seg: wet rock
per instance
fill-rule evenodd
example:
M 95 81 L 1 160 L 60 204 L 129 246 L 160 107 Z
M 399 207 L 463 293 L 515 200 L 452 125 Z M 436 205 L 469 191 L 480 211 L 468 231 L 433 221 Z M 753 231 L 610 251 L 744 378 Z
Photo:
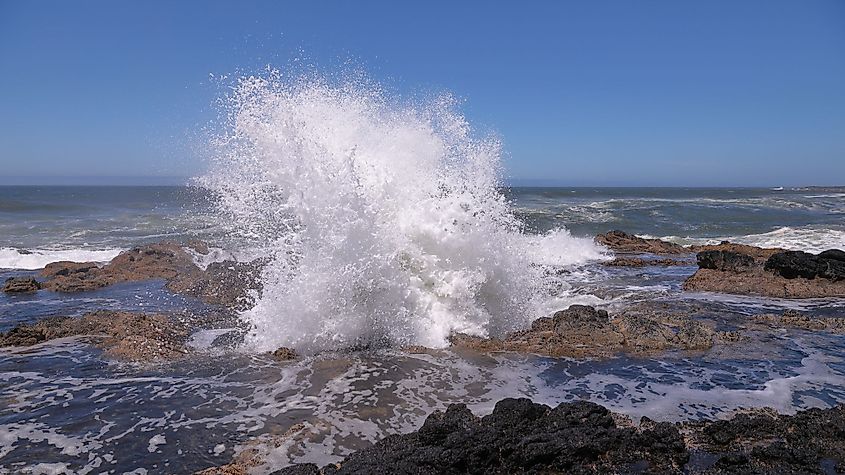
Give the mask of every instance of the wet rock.
M 751 256 L 733 251 L 721 250 L 706 250 L 698 253 L 696 257 L 698 266 L 704 269 L 713 269 L 722 271 L 739 272 L 745 272 L 752 269 L 756 263 L 755 259 Z
M 131 361 L 173 360 L 187 353 L 184 344 L 188 336 L 188 330 L 184 325 L 174 319 L 164 315 L 148 314 L 139 314 L 127 312 L 98 311 L 89 313 L 81 317 L 49 317 L 32 324 L 21 324 L 0 335 L 0 347 L 15 346 L 28 346 L 54 339 L 74 336 L 87 335 L 100 338 L 98 344 L 109 355 L 116 358 Z
M 190 272 L 179 274 L 168 282 L 168 290 L 197 297 L 208 303 L 227 306 L 240 310 L 251 308 L 254 304 L 255 298 L 263 289 L 261 278 L 261 273 L 268 260 L 264 259 L 258 259 L 248 262 L 237 262 L 229 260 L 211 263 L 204 272 Z
M 596 242 L 610 249 L 615 252 L 624 253 L 640 253 L 663 254 L 681 254 L 691 252 L 678 244 L 656 239 L 648 239 L 629 234 L 619 230 L 615 230 L 604 234 L 600 234 L 595 237 Z
M 755 248 L 756 249 L 730 250 L 726 249 L 718 250 L 713 249 L 699 252 L 698 258 L 699 269 L 683 283 L 683 289 L 689 291 L 704 291 L 748 295 L 757 295 L 784 298 L 808 298 L 845 297 L 845 262 L 838 260 L 841 251 L 832 250 L 827 254 L 814 255 L 802 252 Z M 819 257 L 823 255 L 833 257 Z
M 815 317 L 792 310 L 785 310 L 782 315 L 768 314 L 755 315 L 752 319 L 755 323 L 762 324 L 776 328 L 795 328 L 812 331 L 822 331 L 840 334 L 845 334 L 845 318 L 841 317 Z
M 3 286 L 2 291 L 8 293 L 30 293 L 42 289 L 41 283 L 33 277 L 11 277 L 6 279 Z
M 689 250 L 696 253 L 710 251 L 723 251 L 741 254 L 753 257 L 756 260 L 764 260 L 768 258 L 772 255 L 785 250 L 778 248 L 764 248 L 743 244 L 732 243 L 728 241 L 722 241 L 721 243 L 713 245 L 694 245 L 689 247 Z
M 844 251 L 836 250 L 830 250 L 816 255 L 799 251 L 786 251 L 772 255 L 765 263 L 764 269 L 787 279 L 803 278 L 808 279 L 823 278 L 835 282 L 845 280 L 845 260 L 840 260 Z
M 585 401 L 565 402 L 554 408 L 525 399 L 508 399 L 498 401 L 491 414 L 478 418 L 463 404 L 453 404 L 428 416 L 420 429 L 411 433 L 389 436 L 368 447 L 348 455 L 343 461 L 320 468 L 310 463 L 293 465 L 271 472 L 280 475 L 315 474 L 476 474 L 549 473 L 597 474 L 611 473 L 712 474 L 841 473 L 845 459 L 845 408 L 811 409 L 792 415 L 781 415 L 770 409 L 758 409 L 736 414 L 731 419 L 675 423 L 659 422 L 643 417 L 636 427 L 627 417 L 614 413 L 599 405 Z M 204 475 L 244 475 L 257 468 L 269 471 L 267 455 L 284 441 L 304 432 L 296 426 L 282 436 L 250 443 L 230 464 L 197 472 Z
M 44 288 L 58 292 L 70 292 L 89 291 L 122 282 L 162 279 L 167 280 L 167 286 L 171 291 L 197 297 L 207 303 L 228 306 L 242 311 L 254 305 L 254 299 L 262 290 L 260 275 L 261 271 L 268 261 L 260 258 L 248 263 L 229 261 L 211 263 L 205 270 L 198 267 L 184 247 L 174 242 L 161 242 L 133 248 L 120 254 L 107 264 L 99 266 L 95 263 L 78 263 L 65 261 L 48 264 L 40 273 L 46 280 Z M 188 246 L 197 252 L 208 251 L 207 244 L 193 240 Z
M 694 422 L 677 425 L 689 441 L 690 445 L 703 452 L 717 455 L 718 459 L 714 465 L 705 469 L 703 473 L 841 473 L 845 459 L 845 409 L 841 406 L 828 409 L 811 409 L 800 412 L 793 416 L 778 414 L 770 410 L 761 410 L 738 414 L 731 419 L 712 422 Z
M 583 305 L 574 305 L 565 310 L 557 312 L 551 317 L 540 318 L 533 323 L 531 329 L 511 333 L 501 338 L 486 338 L 455 333 L 449 338 L 452 348 L 464 348 L 482 352 L 504 351 L 559 356 L 588 357 L 605 357 L 621 352 L 643 354 L 673 349 L 690 350 L 704 350 L 712 347 L 718 336 L 714 330 L 705 324 L 686 317 L 658 314 L 637 315 L 633 314 L 620 315 L 612 318 L 606 311 Z
M 663 267 L 674 266 L 682 266 L 689 265 L 689 262 L 682 260 L 665 258 L 655 259 L 646 259 L 634 257 L 617 257 L 602 264 L 611 267 L 642 267 L 659 266 Z
M 587 402 L 562 403 L 553 409 L 526 399 L 503 399 L 496 404 L 492 414 L 481 418 L 476 417 L 462 404 L 450 405 L 446 411 L 432 413 L 416 433 L 387 437 L 373 446 L 350 455 L 337 466 L 325 467 L 320 473 L 355 474 L 387 473 L 442 474 L 475 473 L 507 474 L 517 473 L 628 473 L 641 466 L 645 471 L 675 473 L 687 462 L 689 455 L 679 431 L 670 424 L 656 424 L 650 428 L 617 427 L 611 412 L 598 405 Z M 279 470 L 280 475 L 298 473 L 299 465 Z
M 281 361 L 287 361 L 296 360 L 298 357 L 297 353 L 293 350 L 289 348 L 285 347 L 281 347 L 270 353 L 274 359 Z

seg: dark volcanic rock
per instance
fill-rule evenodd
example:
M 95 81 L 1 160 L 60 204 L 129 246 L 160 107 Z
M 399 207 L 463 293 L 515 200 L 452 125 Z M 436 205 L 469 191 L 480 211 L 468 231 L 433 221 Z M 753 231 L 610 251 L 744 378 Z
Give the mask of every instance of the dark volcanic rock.
M 810 409 L 792 416 L 775 414 L 771 409 L 739 414 L 728 420 L 676 423 L 656 422 L 644 417 L 637 428 L 618 423 L 613 413 L 598 405 L 585 401 L 562 403 L 553 409 L 526 399 L 503 399 L 496 404 L 492 414 L 481 418 L 475 416 L 462 404 L 451 404 L 445 411 L 432 413 L 417 432 L 390 436 L 369 447 L 349 455 L 339 464 L 318 468 L 312 464 L 293 465 L 274 472 L 278 474 L 509 474 L 513 473 L 596 474 L 612 473 L 707 474 L 804 474 L 841 473 L 845 456 L 845 409 L 841 406 L 829 409 Z M 696 464 L 690 463 L 694 453 Z
M 697 263 L 700 268 L 734 272 L 744 272 L 753 268 L 756 263 L 755 259 L 751 256 L 731 251 L 713 250 L 699 252 L 696 257 Z
M 615 252 L 624 253 L 640 253 L 663 254 L 679 254 L 691 252 L 682 246 L 657 239 L 647 239 L 628 234 L 622 231 L 616 230 L 604 234 L 600 234 L 595 237 L 596 242 L 607 247 Z
M 126 312 L 99 311 L 89 313 L 81 317 L 49 317 L 32 324 L 21 324 L 4 333 L 0 333 L 0 347 L 15 346 L 29 346 L 49 340 L 71 336 L 86 335 L 100 337 L 99 345 L 112 357 L 133 361 L 169 360 L 182 356 L 186 351 L 184 344 L 188 336 L 188 330 L 184 325 L 174 319 L 164 315 L 140 314 Z
M 834 281 L 845 280 L 845 261 L 840 259 L 843 252 L 839 250 L 830 250 L 817 255 L 799 251 L 787 251 L 773 255 L 765 262 L 764 269 L 788 279 L 800 278 L 811 279 L 818 277 Z
M 618 427 L 607 409 L 588 402 L 563 403 L 553 409 L 526 399 L 503 399 L 497 403 L 492 414 L 481 418 L 476 417 L 462 404 L 451 405 L 445 412 L 436 412 L 429 416 L 418 432 L 405 435 L 390 436 L 371 447 L 349 455 L 338 467 L 328 466 L 321 473 L 354 474 L 432 474 L 489 473 L 496 474 L 527 473 L 614 473 L 631 471 L 635 467 L 642 467 L 654 472 L 676 473 L 687 461 L 689 456 L 679 431 L 670 424 L 657 424 L 652 428 L 640 430 L 630 427 Z M 303 473 L 298 465 L 276 472 L 283 474 Z
M 42 287 L 41 283 L 33 277 L 11 277 L 5 280 L 2 290 L 3 292 L 12 293 L 27 293 L 34 292 L 41 289 Z

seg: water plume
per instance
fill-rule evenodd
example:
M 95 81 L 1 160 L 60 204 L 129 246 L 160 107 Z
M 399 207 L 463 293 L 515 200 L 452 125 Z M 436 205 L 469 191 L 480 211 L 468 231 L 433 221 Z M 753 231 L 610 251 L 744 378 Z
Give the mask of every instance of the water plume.
M 224 214 L 237 231 L 273 259 L 262 275 L 264 291 L 256 306 L 242 315 L 253 326 L 246 344 L 259 351 L 288 345 L 306 353 L 346 347 L 420 345 L 443 347 L 452 331 L 482 336 L 495 335 L 524 326 L 538 314 L 548 298 L 543 265 L 570 265 L 601 256 L 591 241 L 573 238 L 561 229 L 544 236 L 527 236 L 501 193 L 501 143 L 493 137 L 476 137 L 451 96 L 445 95 L 421 103 L 404 103 L 364 80 L 335 83 L 314 77 L 290 79 L 275 71 L 267 75 L 241 78 L 226 101 L 227 121 L 215 143 L 216 152 L 209 171 L 199 182 L 218 193 Z

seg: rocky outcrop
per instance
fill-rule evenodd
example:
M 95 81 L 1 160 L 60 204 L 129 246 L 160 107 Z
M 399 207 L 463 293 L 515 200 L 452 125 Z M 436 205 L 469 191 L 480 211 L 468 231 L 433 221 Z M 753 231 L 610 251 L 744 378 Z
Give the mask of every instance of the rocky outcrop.
M 840 471 L 845 460 L 845 411 L 842 407 L 808 410 L 791 416 L 765 411 L 735 415 L 731 420 L 678 423 L 656 422 L 644 417 L 638 427 L 620 422 L 626 419 L 596 404 L 584 401 L 562 403 L 553 408 L 524 399 L 503 399 L 496 404 L 492 414 L 478 418 L 462 404 L 452 404 L 445 411 L 432 413 L 419 430 L 409 434 L 390 436 L 345 458 L 341 463 L 319 468 L 313 464 L 293 465 L 274 472 L 279 475 L 306 474 L 362 474 L 383 473 L 446 474 L 575 473 L 579 474 L 630 473 L 772 474 L 777 473 L 831 473 Z
M 127 312 L 97 311 L 78 317 L 49 317 L 32 324 L 21 324 L 4 333 L 0 333 L 0 347 L 19 346 L 29 346 L 59 338 L 84 335 L 98 337 L 98 346 L 104 349 L 107 355 L 120 359 L 139 362 L 176 359 L 186 353 L 185 342 L 189 334 L 187 327 L 171 317 L 155 314 L 139 314 Z
M 629 234 L 619 230 L 615 230 L 604 234 L 600 234 L 595 237 L 595 241 L 615 252 L 620 253 L 639 253 L 662 254 L 681 254 L 691 252 L 682 246 L 658 239 L 648 239 Z
M 211 263 L 205 271 L 180 274 L 169 280 L 167 287 L 171 291 L 196 297 L 207 303 L 227 306 L 240 310 L 251 308 L 254 304 L 254 298 L 262 292 L 263 287 L 260 277 L 264 266 L 268 263 L 268 259 L 258 259 L 248 262 L 238 262 L 229 260 Z
M 181 244 L 170 242 L 161 242 L 137 247 L 120 254 L 107 264 L 100 266 L 93 262 L 83 263 L 64 261 L 47 264 L 40 274 L 46 281 L 43 288 L 58 292 L 70 292 L 89 291 L 122 282 L 162 279 L 167 280 L 167 287 L 172 291 L 197 297 L 208 303 L 243 309 L 253 305 L 253 297 L 261 291 L 260 273 L 267 262 L 265 258 L 246 263 L 227 261 L 211 263 L 204 271 L 195 264 L 192 257 Z M 188 247 L 200 252 L 209 252 L 203 242 L 191 242 Z
M 803 278 L 808 279 L 825 279 L 835 282 L 845 280 L 845 252 L 834 248 L 816 255 L 799 251 L 787 251 L 772 255 L 765 263 L 764 269 L 787 279 Z
M 641 258 L 624 256 L 626 257 L 617 257 L 609 261 L 603 263 L 603 265 L 611 267 L 646 267 L 659 266 L 663 267 L 674 266 L 680 266 L 691 265 L 691 263 L 687 261 L 667 258 L 651 259 L 647 259 Z
M 706 250 L 698 253 L 696 257 L 697 263 L 700 268 L 707 269 L 712 269 L 721 271 L 738 272 L 744 272 L 754 267 L 757 262 L 752 256 L 733 251 L 721 250 Z
M 686 317 L 654 314 L 623 314 L 613 318 L 605 311 L 582 305 L 574 305 L 551 316 L 534 320 L 531 329 L 512 333 L 502 338 L 484 338 L 461 334 L 455 334 L 450 337 L 452 347 L 486 352 L 501 351 L 575 357 L 611 356 L 620 352 L 643 354 L 675 349 L 688 350 L 707 350 L 719 339 L 719 334 L 707 325 Z
M 812 331 L 822 331 L 839 334 L 845 334 L 845 317 L 815 317 L 792 310 L 785 310 L 782 315 L 770 314 L 765 314 L 757 315 L 752 318 L 753 322 L 776 328 L 795 328 Z
M 842 251 L 832 250 L 815 255 L 803 252 L 756 248 L 745 253 L 735 250 L 706 250 L 698 253 L 697 260 L 699 267 L 696 273 L 685 281 L 683 285 L 684 290 L 693 291 L 704 291 L 785 298 L 802 298 L 845 297 L 845 262 Z
M 30 293 L 41 289 L 42 287 L 41 283 L 33 277 L 11 277 L 6 279 L 2 288 L 2 291 L 6 293 Z

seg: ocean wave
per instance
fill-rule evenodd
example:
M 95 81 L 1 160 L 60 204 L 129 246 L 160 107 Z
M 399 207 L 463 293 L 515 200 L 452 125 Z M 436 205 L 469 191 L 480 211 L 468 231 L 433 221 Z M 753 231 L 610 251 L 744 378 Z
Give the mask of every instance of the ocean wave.
M 805 227 L 782 227 L 765 233 L 708 238 L 685 237 L 675 236 L 662 236 L 661 239 L 683 245 L 698 245 L 717 244 L 722 241 L 727 241 L 761 247 L 778 248 L 816 253 L 832 248 L 845 249 L 845 229 L 813 226 Z M 642 235 L 644 237 L 651 238 L 655 236 Z
M 116 248 L 102 249 L 42 249 L 24 250 L 6 247 L 0 249 L 0 268 L 8 269 L 34 270 L 43 268 L 48 263 L 59 261 L 90 262 L 108 262 L 124 250 Z
M 494 137 L 476 139 L 453 99 L 445 95 L 423 104 L 404 104 L 386 96 L 380 88 L 354 82 L 334 87 L 321 80 L 283 78 L 274 73 L 267 78 L 243 78 L 228 101 L 230 115 L 220 138 L 218 155 L 201 183 L 221 196 L 222 218 L 234 225 L 243 238 L 266 246 L 268 255 L 276 256 L 263 273 L 264 292 L 255 307 L 242 315 L 254 325 L 247 339 L 248 346 L 259 351 L 288 346 L 307 353 L 356 346 L 400 346 L 414 344 L 443 348 L 451 332 L 492 336 L 522 327 L 539 315 L 546 293 L 544 271 L 534 260 L 550 265 L 574 265 L 601 254 L 590 240 L 578 240 L 561 231 L 540 237 L 527 235 L 501 190 L 501 146 Z

